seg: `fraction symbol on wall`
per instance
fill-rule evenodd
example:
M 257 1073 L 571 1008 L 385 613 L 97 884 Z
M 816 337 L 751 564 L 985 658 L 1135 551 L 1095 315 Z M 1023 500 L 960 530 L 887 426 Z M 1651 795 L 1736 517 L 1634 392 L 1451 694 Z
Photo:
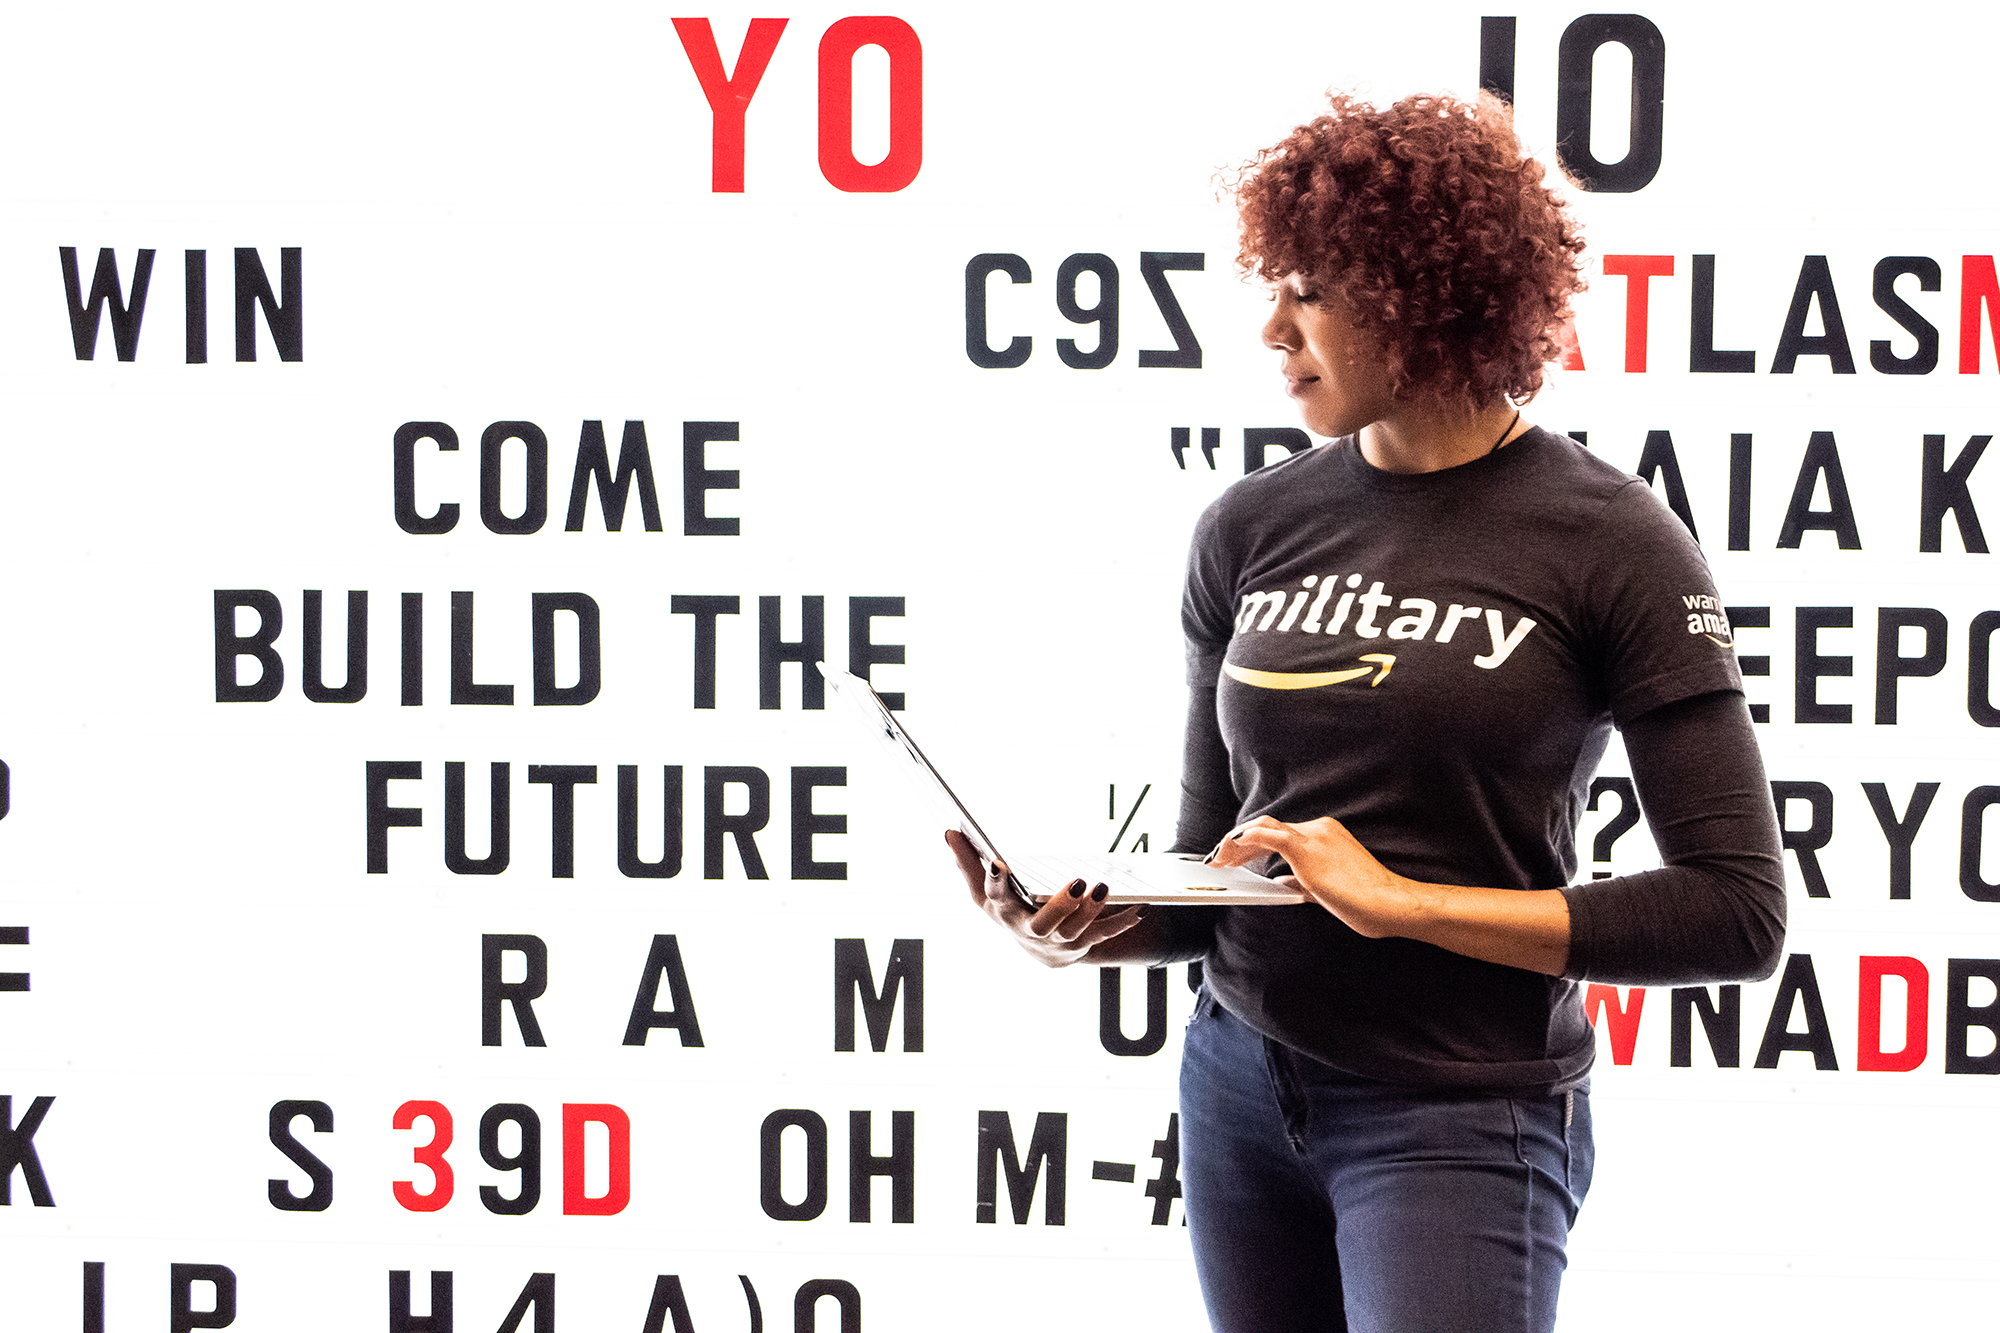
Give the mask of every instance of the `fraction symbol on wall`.
M 1115 854 L 1118 850 L 1118 845 L 1129 829 L 1138 809 L 1150 791 L 1150 782 L 1144 787 L 1127 812 L 1107 851 Z M 1149 834 L 1141 833 L 1133 841 L 1128 851 L 1149 851 Z M 1115 820 L 1119 818 L 1117 805 L 1115 783 L 1109 786 L 1109 818 Z

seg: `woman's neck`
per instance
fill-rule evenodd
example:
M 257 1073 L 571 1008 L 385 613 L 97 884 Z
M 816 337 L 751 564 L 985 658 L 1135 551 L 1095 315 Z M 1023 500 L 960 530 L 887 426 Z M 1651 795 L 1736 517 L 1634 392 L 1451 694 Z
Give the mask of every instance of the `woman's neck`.
M 1529 429 L 1515 408 L 1501 398 L 1477 412 L 1432 404 L 1398 404 L 1393 412 L 1360 430 L 1358 438 L 1362 454 L 1373 467 L 1392 473 L 1424 473 L 1455 467 L 1489 454 Z

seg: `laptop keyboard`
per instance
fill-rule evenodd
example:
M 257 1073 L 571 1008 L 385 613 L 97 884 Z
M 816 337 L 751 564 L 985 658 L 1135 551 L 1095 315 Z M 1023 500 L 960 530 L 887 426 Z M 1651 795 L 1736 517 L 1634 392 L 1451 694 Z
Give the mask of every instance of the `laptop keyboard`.
M 1070 881 L 1081 877 L 1089 888 L 1099 883 L 1106 884 L 1113 895 L 1142 895 L 1155 891 L 1157 886 L 1125 869 L 1122 864 L 1108 855 L 1079 852 L 1052 856 L 1023 856 L 1009 862 L 1012 873 L 1037 896 L 1052 896 L 1065 890 Z

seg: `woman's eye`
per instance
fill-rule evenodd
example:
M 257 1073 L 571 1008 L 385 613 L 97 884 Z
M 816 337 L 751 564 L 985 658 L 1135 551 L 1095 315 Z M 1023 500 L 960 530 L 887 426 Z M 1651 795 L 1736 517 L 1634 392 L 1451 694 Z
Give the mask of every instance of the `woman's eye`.
M 1299 303 L 1309 305 L 1318 303 L 1320 297 L 1317 292 L 1307 291 L 1296 292 L 1296 298 Z

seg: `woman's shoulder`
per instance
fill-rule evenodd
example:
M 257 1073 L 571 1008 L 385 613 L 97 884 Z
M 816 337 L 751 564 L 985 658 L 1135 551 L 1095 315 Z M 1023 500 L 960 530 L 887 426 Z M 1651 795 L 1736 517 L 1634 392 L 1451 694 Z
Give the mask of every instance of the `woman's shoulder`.
M 1261 528 L 1274 521 L 1282 523 L 1297 510 L 1324 508 L 1331 488 L 1338 485 L 1338 450 L 1352 445 L 1351 436 L 1325 444 L 1303 449 L 1252 471 L 1228 484 L 1205 508 L 1196 526 L 1197 541 L 1212 539 L 1219 532 Z
M 1649 529 L 1663 521 L 1679 526 L 1679 521 L 1643 480 L 1612 464 L 1580 442 L 1568 436 L 1538 428 L 1531 464 L 1516 475 L 1525 483 L 1516 492 L 1539 511 L 1538 519 L 1557 528 L 1595 534 L 1632 528 Z
M 1275 507 L 1317 503 L 1327 488 L 1338 486 L 1343 475 L 1342 452 L 1354 448 L 1354 437 L 1347 436 L 1322 444 L 1298 450 L 1254 470 L 1230 483 L 1209 506 L 1210 514 L 1258 514 Z
M 1575 438 L 1540 427 L 1534 427 L 1531 432 L 1536 438 L 1535 460 L 1544 480 L 1559 480 L 1564 493 L 1609 500 L 1618 492 L 1639 481 L 1634 475 L 1615 466 Z

